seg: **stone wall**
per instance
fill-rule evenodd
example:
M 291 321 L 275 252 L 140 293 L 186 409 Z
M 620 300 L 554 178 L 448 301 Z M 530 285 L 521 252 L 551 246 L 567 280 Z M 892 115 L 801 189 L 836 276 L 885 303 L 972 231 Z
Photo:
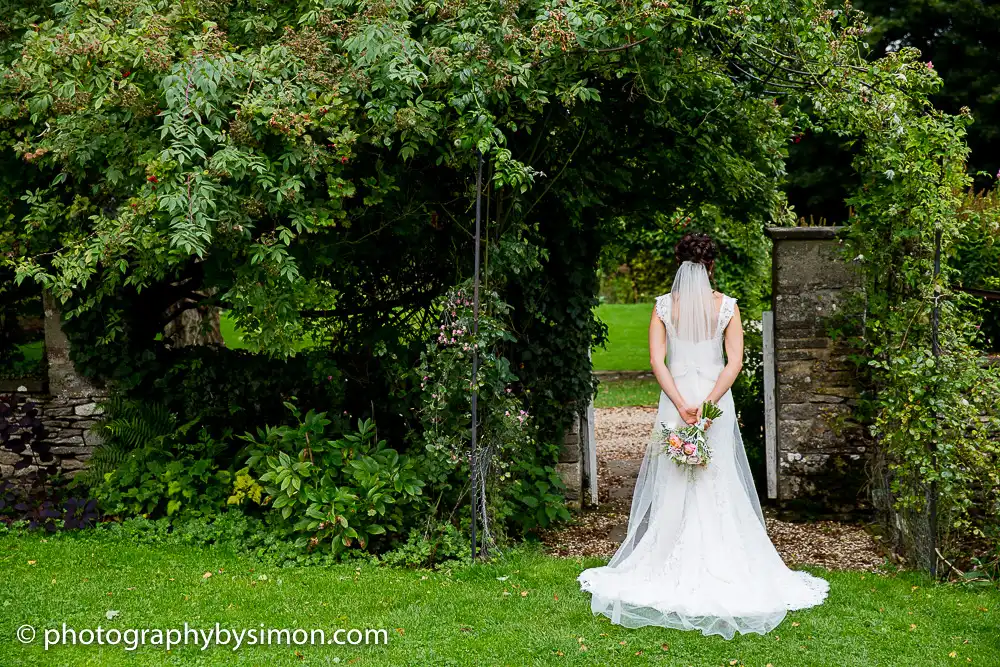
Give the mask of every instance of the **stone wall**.
M 45 313 L 45 347 L 48 366 L 48 377 L 45 383 L 32 382 L 28 383 L 6 382 L 0 389 L 0 393 L 14 393 L 35 403 L 46 432 L 40 443 L 47 445 L 48 454 L 57 460 L 59 472 L 71 477 L 84 467 L 101 439 L 91 430 L 100 411 L 98 404 L 107 394 L 93 385 L 77 373 L 69 357 L 69 343 L 61 327 L 61 314 L 54 299 L 47 293 L 42 296 Z M 0 479 L 18 479 L 27 477 L 34 471 L 35 465 L 15 471 L 14 466 L 24 455 L 0 449 Z M 50 464 L 52 460 L 44 460 L 44 456 L 36 457 L 30 448 L 26 453 L 36 460 L 42 458 L 44 464 Z
M 840 299 L 859 284 L 852 266 L 841 258 L 837 234 L 840 228 L 770 228 L 767 233 L 773 240 L 773 297 L 776 398 L 776 444 L 778 501 L 786 510 L 807 509 L 830 515 L 846 515 L 869 505 L 863 489 L 866 478 L 865 467 L 872 449 L 861 428 L 849 418 L 858 398 L 847 350 L 832 342 L 826 331 L 826 317 L 836 312 Z
M 57 471 L 70 478 L 84 468 L 95 447 L 100 441 L 98 436 L 90 430 L 100 412 L 97 402 L 104 397 L 96 393 L 92 396 L 69 398 L 40 394 L 19 392 L 19 396 L 35 403 L 46 432 L 40 443 L 47 445 L 47 450 L 57 461 Z M 14 466 L 23 455 L 0 449 L 0 479 L 17 479 L 29 476 L 36 469 L 34 465 L 15 471 Z M 30 449 L 24 454 L 33 456 L 34 452 Z
M 576 415 L 573 419 L 564 436 L 556 469 L 558 474 L 567 487 L 565 494 L 567 506 L 573 509 L 579 509 L 583 506 L 584 488 L 583 439 L 582 434 L 585 429 L 585 424 L 582 416 Z

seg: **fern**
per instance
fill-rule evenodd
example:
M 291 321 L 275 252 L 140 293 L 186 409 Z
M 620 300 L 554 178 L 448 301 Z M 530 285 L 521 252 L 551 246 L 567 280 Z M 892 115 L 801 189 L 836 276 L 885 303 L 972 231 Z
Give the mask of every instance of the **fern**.
M 88 468 L 77 477 L 83 486 L 92 487 L 102 482 L 106 474 L 112 472 L 124 463 L 131 453 L 180 430 L 186 431 L 194 422 L 177 427 L 177 416 L 169 411 L 163 404 L 147 403 L 126 399 L 118 395 L 113 395 L 104 404 L 105 418 L 94 427 L 94 431 L 103 440 L 95 449 L 88 463 Z

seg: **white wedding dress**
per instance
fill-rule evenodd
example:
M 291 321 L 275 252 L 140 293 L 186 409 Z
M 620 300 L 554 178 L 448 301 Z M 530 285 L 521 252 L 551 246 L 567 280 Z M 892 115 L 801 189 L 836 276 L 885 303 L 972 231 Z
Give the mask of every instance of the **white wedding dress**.
M 582 590 L 592 593 L 591 611 L 608 616 L 614 623 L 629 627 L 651 625 L 716 634 L 731 640 L 735 633 L 766 633 L 780 624 L 788 611 L 819 605 L 827 595 L 829 582 L 804 572 L 789 570 L 769 540 L 741 438 L 733 398 L 729 390 L 718 403 L 723 413 L 705 432 L 713 454 L 709 465 L 688 470 L 664 456 L 655 436 L 662 424 L 684 424 L 671 400 L 661 391 L 656 421 L 639 472 L 625 539 L 607 566 L 588 569 L 578 575 Z M 666 330 L 668 367 L 682 396 L 691 405 L 700 405 L 710 392 L 723 368 L 723 334 L 732 316 L 736 300 L 725 295 L 718 313 L 703 265 L 684 262 L 671 293 L 657 298 L 656 311 Z M 678 336 L 678 324 L 701 316 L 697 311 L 683 315 L 672 310 L 680 292 L 690 307 L 711 307 L 705 336 Z

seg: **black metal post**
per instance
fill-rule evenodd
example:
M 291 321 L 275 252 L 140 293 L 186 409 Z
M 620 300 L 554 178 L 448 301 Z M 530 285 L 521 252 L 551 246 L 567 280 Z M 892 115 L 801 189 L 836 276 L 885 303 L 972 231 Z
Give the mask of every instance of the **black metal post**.
M 471 555 L 473 560 L 477 558 L 477 496 L 478 474 L 477 446 L 478 394 L 476 386 L 478 369 L 478 348 L 474 344 L 472 359 L 471 429 L 470 462 L 471 536 Z M 478 334 L 479 310 L 480 254 L 482 184 L 483 154 L 477 147 L 476 214 L 474 240 L 474 282 L 473 305 L 473 340 L 477 341 Z
M 940 283 L 940 266 L 942 234 L 940 229 L 936 231 L 935 240 L 933 277 L 934 283 L 934 302 L 932 314 L 932 352 L 935 358 L 939 357 L 941 353 L 939 337 L 940 300 L 941 296 Z M 937 498 L 938 492 L 936 479 L 931 481 L 928 502 L 928 524 L 930 540 L 930 572 L 933 576 L 937 576 L 938 553 L 937 538 Z M 935 424 L 935 438 L 929 443 L 932 467 L 937 474 L 936 439 L 939 425 Z

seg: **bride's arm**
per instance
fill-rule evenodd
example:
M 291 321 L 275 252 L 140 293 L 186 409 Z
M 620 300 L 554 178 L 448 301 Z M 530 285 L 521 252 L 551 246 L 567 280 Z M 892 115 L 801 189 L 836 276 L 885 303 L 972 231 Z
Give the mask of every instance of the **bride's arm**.
M 717 380 L 715 385 L 706 400 L 717 403 L 732 386 L 743 367 L 744 335 L 738 306 L 734 306 L 734 313 L 725 331 L 725 347 L 727 359 L 727 363 Z
M 681 395 L 671 374 L 665 363 L 666 351 L 666 333 L 664 325 L 658 315 L 654 305 L 649 327 L 649 342 L 650 362 L 652 370 L 660 387 L 677 409 L 682 419 L 687 423 L 694 423 L 696 408 L 687 406 L 686 402 Z

